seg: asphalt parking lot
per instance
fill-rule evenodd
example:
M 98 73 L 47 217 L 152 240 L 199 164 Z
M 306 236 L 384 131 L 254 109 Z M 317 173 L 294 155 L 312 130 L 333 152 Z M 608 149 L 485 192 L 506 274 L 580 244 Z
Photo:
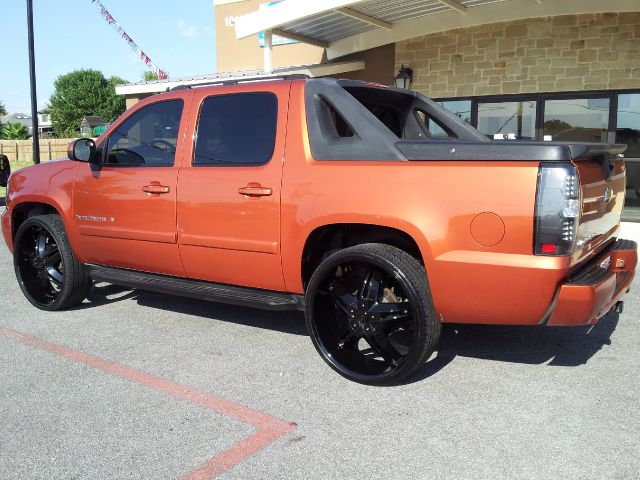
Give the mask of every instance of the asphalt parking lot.
M 637 279 L 621 316 L 610 314 L 592 329 L 446 327 L 439 352 L 408 384 L 390 388 L 367 387 L 345 381 L 321 361 L 306 334 L 300 313 L 271 313 L 101 285 L 95 287 L 91 299 L 73 311 L 44 313 L 28 305 L 15 282 L 10 255 L 2 244 L 0 258 L 0 479 L 191 478 L 267 479 L 287 478 L 356 479 L 399 479 L 414 478 L 465 479 L 513 478 L 640 479 L 640 445 L 638 399 L 640 395 L 640 286 Z

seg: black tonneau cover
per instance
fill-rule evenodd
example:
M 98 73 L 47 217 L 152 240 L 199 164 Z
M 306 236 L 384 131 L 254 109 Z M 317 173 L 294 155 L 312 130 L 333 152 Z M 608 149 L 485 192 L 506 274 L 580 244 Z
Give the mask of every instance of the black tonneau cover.
M 586 160 L 601 156 L 605 157 L 620 154 L 626 149 L 626 145 L 609 145 L 589 143 L 534 142 L 510 141 L 474 142 L 460 141 L 454 141 L 450 140 L 406 141 L 400 141 L 395 143 L 396 148 L 410 161 L 434 161 L 441 160 L 478 161 L 557 161 Z

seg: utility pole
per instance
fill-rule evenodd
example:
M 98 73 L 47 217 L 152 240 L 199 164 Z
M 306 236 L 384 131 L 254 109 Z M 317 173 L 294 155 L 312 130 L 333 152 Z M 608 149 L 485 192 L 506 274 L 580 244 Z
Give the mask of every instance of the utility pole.
M 40 163 L 39 141 L 38 130 L 38 115 L 37 106 L 36 83 L 35 67 L 34 44 L 33 21 L 33 5 L 32 0 L 27 0 L 28 43 L 29 60 L 30 78 L 31 100 L 32 126 L 33 158 L 33 162 L 36 164 Z

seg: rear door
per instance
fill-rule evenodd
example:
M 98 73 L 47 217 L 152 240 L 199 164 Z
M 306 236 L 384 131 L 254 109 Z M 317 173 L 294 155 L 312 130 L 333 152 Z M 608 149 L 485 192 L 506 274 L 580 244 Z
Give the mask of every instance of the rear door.
M 281 82 L 269 84 L 249 84 L 240 86 L 196 89 L 194 94 L 190 130 L 194 132 L 194 140 L 185 151 L 185 162 L 180 172 L 177 204 L 179 249 L 187 276 L 198 279 L 275 290 L 284 290 L 280 245 L 280 194 L 290 83 Z
M 177 171 L 181 160 L 185 127 L 181 119 L 187 114 L 189 93 L 182 92 L 152 103 L 135 106 L 129 114 L 98 146 L 104 161 L 101 169 L 88 164 L 80 164 L 76 173 L 73 204 L 75 226 L 83 252 L 88 262 L 131 269 L 184 276 L 177 245 L 176 203 Z

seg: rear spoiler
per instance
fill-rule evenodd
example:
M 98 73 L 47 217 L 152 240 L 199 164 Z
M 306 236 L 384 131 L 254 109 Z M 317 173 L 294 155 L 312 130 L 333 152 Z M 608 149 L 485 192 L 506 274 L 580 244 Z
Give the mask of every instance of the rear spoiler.
M 570 161 L 582 161 L 600 157 L 599 160 L 622 154 L 627 147 L 621 144 L 608 145 L 604 144 L 581 143 L 541 142 L 500 141 L 483 142 L 454 141 L 450 139 L 442 140 L 414 140 L 400 141 L 395 143 L 396 148 L 410 161 L 441 161 L 445 160 L 462 161 L 540 161 L 547 162 Z

